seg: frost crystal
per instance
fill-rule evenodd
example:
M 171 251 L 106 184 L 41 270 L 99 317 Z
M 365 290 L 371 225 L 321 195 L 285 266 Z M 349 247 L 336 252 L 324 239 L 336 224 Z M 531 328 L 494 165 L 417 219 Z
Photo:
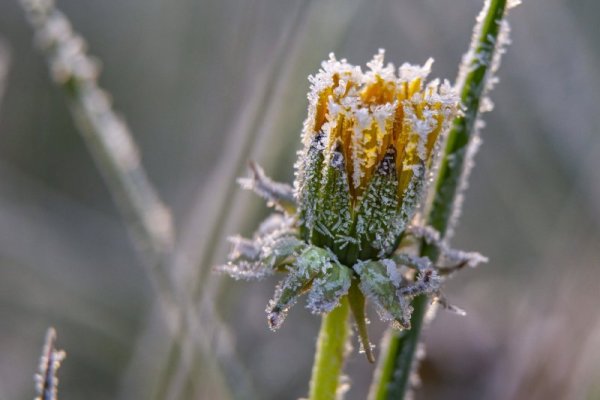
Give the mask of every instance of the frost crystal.
M 489 36 L 484 44 L 478 38 L 482 30 L 482 25 L 490 6 L 490 0 L 486 0 L 483 8 L 477 18 L 472 37 L 470 49 L 463 56 L 455 86 L 457 88 L 464 87 L 468 73 L 481 66 L 488 66 L 485 79 L 481 82 L 485 85 L 482 89 L 478 109 L 465 110 L 465 118 L 472 121 L 474 125 L 472 136 L 465 155 L 464 168 L 455 198 L 454 205 L 446 233 L 446 239 L 451 238 L 462 208 L 463 194 L 467 188 L 467 184 L 474 157 L 481 143 L 479 132 L 483 125 L 481 114 L 492 110 L 494 104 L 489 97 L 489 93 L 500 80 L 496 77 L 502 56 L 506 51 L 506 47 L 510 42 L 510 26 L 504 17 L 501 21 L 497 38 Z M 512 8 L 520 4 L 521 0 L 509 0 L 505 9 L 505 15 Z
M 262 168 L 258 165 L 252 162 L 250 165 L 251 176 L 247 178 L 242 178 L 238 179 L 238 183 L 245 189 L 252 190 L 260 196 L 267 200 L 268 204 L 273 206 L 280 211 L 286 211 L 292 213 L 295 209 L 295 203 L 293 189 L 290 185 L 275 182 L 266 176 Z

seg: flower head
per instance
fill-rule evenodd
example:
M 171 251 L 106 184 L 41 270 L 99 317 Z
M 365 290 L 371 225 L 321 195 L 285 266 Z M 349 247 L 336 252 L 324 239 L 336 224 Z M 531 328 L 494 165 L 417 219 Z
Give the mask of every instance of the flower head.
M 458 110 L 458 99 L 447 80 L 441 86 L 438 79 L 425 83 L 433 61 L 429 59 L 423 66 L 404 64 L 396 71 L 392 63 L 384 65 L 384 51 L 380 50 L 367 65 L 367 73 L 343 60 L 339 61 L 331 54 L 318 73 L 310 77 L 309 108 L 303 131 L 304 149 L 297 164 L 296 194 L 300 210 L 302 231 L 305 239 L 327 245 L 342 259 L 354 261 L 355 253 L 363 258 L 390 255 L 420 202 L 422 188 L 434 154 L 435 144 Z M 379 216 L 373 215 L 375 209 L 383 211 Z M 343 249 L 357 247 L 349 253 Z M 384 224 L 390 229 L 381 229 Z

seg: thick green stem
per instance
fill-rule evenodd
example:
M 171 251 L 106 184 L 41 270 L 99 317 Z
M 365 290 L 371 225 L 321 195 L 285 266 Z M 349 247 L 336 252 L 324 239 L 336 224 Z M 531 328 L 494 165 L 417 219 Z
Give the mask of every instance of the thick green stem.
M 465 111 L 464 115 L 456 118 L 448 135 L 434 189 L 434 199 L 427 215 L 427 224 L 439 231 L 442 237 L 445 236 L 454 207 L 455 200 L 465 177 L 465 165 L 468 160 L 467 150 L 470 140 L 475 134 L 475 124 L 478 116 L 480 101 L 486 86 L 486 79 L 492 66 L 495 52 L 498 48 L 497 38 L 500 32 L 500 25 L 506 10 L 506 0 L 489 0 L 484 8 L 483 18 L 480 22 L 479 29 L 474 36 L 470 53 L 471 57 L 463 68 L 466 68 L 458 88 Z M 390 333 L 388 342 L 380 361 L 370 395 L 371 400 L 400 400 L 405 398 L 409 388 L 409 379 L 416 361 L 414 360 L 428 300 L 426 296 L 417 296 L 412 303 L 414 309 L 411 319 L 411 330 Z M 423 244 L 421 248 L 421 255 L 426 256 L 436 263 L 440 251 L 434 246 Z
M 339 306 L 323 317 L 320 331 L 318 339 L 309 392 L 309 400 L 335 400 L 337 391 L 340 384 L 341 374 L 343 367 L 349 334 L 349 306 L 347 297 L 344 297 L 341 301 Z

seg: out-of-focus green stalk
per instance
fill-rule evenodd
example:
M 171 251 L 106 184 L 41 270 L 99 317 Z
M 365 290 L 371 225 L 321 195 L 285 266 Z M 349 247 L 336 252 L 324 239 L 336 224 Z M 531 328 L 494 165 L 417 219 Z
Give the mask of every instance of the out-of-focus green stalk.
M 508 0 L 491 0 L 483 7 L 487 7 L 484 18 L 480 23 L 480 30 L 474 35 L 469 59 L 463 67 L 469 68 L 465 71 L 459 90 L 461 101 L 465 109 L 464 115 L 456 118 L 448 135 L 435 184 L 433 201 L 427 217 L 427 224 L 439 231 L 442 239 L 446 233 L 463 176 L 469 141 L 473 137 L 481 99 L 486 85 L 486 76 L 491 67 L 500 31 L 500 25 L 505 13 Z M 424 316 L 427 309 L 427 297 L 422 295 L 414 299 L 412 305 L 414 309 L 411 319 L 411 329 L 406 331 L 392 331 L 387 345 L 383 352 L 370 396 L 371 400 L 403 400 L 408 392 L 410 377 L 412 371 Z M 439 255 L 439 250 L 434 246 L 423 243 L 420 253 L 435 262 Z
M 340 380 L 344 362 L 346 350 L 346 344 L 349 334 L 349 306 L 347 296 L 340 301 L 340 305 L 322 318 L 322 323 L 318 339 L 309 392 L 309 400 L 335 400 L 338 389 L 340 385 Z

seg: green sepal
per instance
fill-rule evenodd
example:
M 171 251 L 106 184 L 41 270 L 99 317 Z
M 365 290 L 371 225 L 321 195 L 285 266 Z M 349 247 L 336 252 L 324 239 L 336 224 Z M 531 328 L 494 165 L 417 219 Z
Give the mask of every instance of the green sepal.
M 359 241 L 359 248 L 358 259 L 386 258 L 395 250 L 400 236 L 404 230 L 405 224 L 397 223 L 400 199 L 398 195 L 399 185 L 396 169 L 396 150 L 390 146 L 375 172 L 366 190 L 361 199 L 354 229 L 355 235 Z
M 348 293 L 348 298 L 351 310 L 355 321 L 360 342 L 369 362 L 374 363 L 375 359 L 371 344 L 368 335 L 367 322 L 365 310 L 366 306 L 365 296 L 364 296 L 359 287 L 359 281 L 357 277 L 354 277 Z
M 318 197 L 322 179 L 322 172 L 324 160 L 324 144 L 325 136 L 323 132 L 318 132 L 312 137 L 310 145 L 299 159 L 297 168 L 296 195 L 298 199 L 298 209 L 300 230 L 300 234 L 303 239 L 308 242 L 312 233 L 315 223 L 315 218 L 317 210 Z
M 398 216 L 398 223 L 401 227 L 403 232 L 408 227 L 416 212 L 422 205 L 423 195 L 423 191 L 426 186 L 428 171 L 424 162 L 420 161 L 419 163 L 412 166 L 412 173 L 407 186 L 401 194 L 401 204 Z
M 341 256 L 351 240 L 350 233 L 352 224 L 351 203 L 351 198 L 344 156 L 341 150 L 341 146 L 338 141 L 333 151 L 329 153 L 325 163 L 322 185 L 320 191 L 314 230 L 310 241 L 316 245 L 325 246 L 332 250 L 336 255 Z
M 360 278 L 360 288 L 364 295 L 376 304 L 380 318 L 384 321 L 390 321 L 394 327 L 408 329 L 410 326 L 410 315 L 412 310 L 408 302 L 404 297 L 399 295 L 398 290 L 402 283 L 403 279 L 395 264 L 392 260 L 386 259 L 379 261 L 369 261 L 357 263 L 353 268 Z
M 340 299 L 347 294 L 351 285 L 353 273 L 351 269 L 339 263 L 333 256 L 330 262 L 322 267 L 313 281 L 308 297 L 308 307 L 314 314 L 322 314 L 330 312 L 335 308 L 340 305 Z
M 307 246 L 296 258 L 294 263 L 288 267 L 288 276 L 277 286 L 274 297 L 269 303 L 266 310 L 268 314 L 268 319 L 269 325 L 272 330 L 278 329 L 283 322 L 289 309 L 296 303 L 298 298 L 310 289 L 314 279 L 324 270 L 328 269 L 331 255 L 327 250 L 314 246 Z
M 296 255 L 306 247 L 306 243 L 294 236 L 287 234 L 273 238 L 263 250 L 263 254 L 260 261 L 268 267 L 276 270 L 281 269 L 287 265 L 292 264 L 295 260 Z

